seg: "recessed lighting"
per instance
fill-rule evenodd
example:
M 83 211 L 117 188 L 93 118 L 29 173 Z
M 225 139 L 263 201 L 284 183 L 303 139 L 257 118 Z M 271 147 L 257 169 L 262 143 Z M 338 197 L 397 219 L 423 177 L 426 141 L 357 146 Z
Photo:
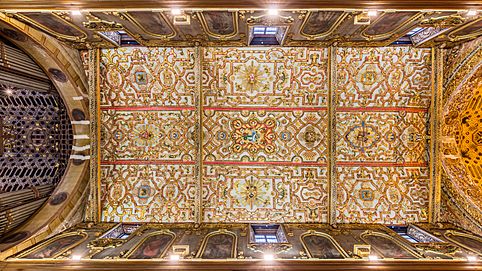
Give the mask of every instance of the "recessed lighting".
M 279 11 L 276 9 L 269 9 L 268 11 L 268 15 L 275 16 L 279 14 Z
M 368 16 L 372 17 L 377 16 L 377 11 L 375 10 L 369 10 L 367 13 Z
M 477 14 L 477 10 L 470 10 L 467 12 L 467 16 L 476 16 Z
M 176 254 L 171 254 L 169 258 L 171 261 L 179 261 L 180 259 L 180 255 Z
M 174 15 L 181 15 L 182 12 L 181 9 L 175 8 L 173 9 L 171 9 L 171 14 Z
M 74 16 L 78 16 L 82 15 L 81 11 L 79 10 L 75 10 L 71 11 L 71 14 Z
M 13 89 L 9 87 L 8 87 L 4 89 L 5 94 L 8 95 L 12 95 L 13 93 Z
M 266 253 L 268 254 L 264 254 L 264 260 L 270 261 L 274 260 L 274 255 L 272 254 Z
M 368 258 L 370 261 L 375 261 L 379 259 L 378 256 L 374 255 L 369 255 Z
M 71 259 L 76 261 L 81 260 L 82 256 L 80 255 L 72 255 Z
M 475 256 L 469 255 L 471 256 L 467 256 L 467 260 L 473 262 L 477 261 L 477 257 Z

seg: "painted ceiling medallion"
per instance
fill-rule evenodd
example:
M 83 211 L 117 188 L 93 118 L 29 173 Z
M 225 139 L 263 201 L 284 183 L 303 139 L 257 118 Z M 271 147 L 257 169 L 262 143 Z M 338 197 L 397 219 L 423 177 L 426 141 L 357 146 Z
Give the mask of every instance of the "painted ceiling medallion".
M 136 125 L 134 129 L 134 140 L 136 145 L 140 147 L 146 147 L 153 146 L 157 144 L 159 139 L 159 135 L 158 137 L 159 131 L 158 129 L 155 125 L 146 123 Z
M 268 77 L 270 73 L 270 69 L 266 66 L 258 65 L 253 61 L 249 62 L 251 63 L 240 66 L 235 67 L 235 76 L 237 80 L 236 84 L 236 88 L 237 88 L 244 92 L 248 95 L 253 96 L 257 95 L 258 92 L 265 92 L 270 89 Z
M 310 124 L 309 125 L 301 129 L 300 133 L 298 135 L 299 140 L 301 144 L 305 146 L 306 148 L 311 149 L 317 146 L 318 146 L 321 141 L 322 137 L 322 134 L 318 128 Z
M 257 153 L 263 151 L 267 153 L 273 153 L 276 149 L 275 143 L 276 135 L 274 132 L 276 125 L 276 120 L 269 118 L 265 119 L 263 122 L 253 118 L 245 122 L 239 119 L 232 121 L 231 125 L 234 131 L 232 137 L 234 142 L 232 149 L 234 152 L 239 153 L 246 150 L 252 153 Z
M 235 200 L 235 205 L 246 208 L 251 211 L 257 208 L 262 208 L 267 207 L 270 203 L 271 191 L 271 187 L 269 181 L 264 181 L 256 178 L 252 176 L 250 176 L 245 179 L 239 180 L 235 180 L 234 189 L 235 193 L 233 196 Z
M 353 126 L 349 130 L 345 135 L 345 138 L 350 145 L 354 148 L 364 152 L 368 149 L 372 148 L 380 139 L 380 135 L 374 126 L 366 124 L 363 120 L 360 125 Z

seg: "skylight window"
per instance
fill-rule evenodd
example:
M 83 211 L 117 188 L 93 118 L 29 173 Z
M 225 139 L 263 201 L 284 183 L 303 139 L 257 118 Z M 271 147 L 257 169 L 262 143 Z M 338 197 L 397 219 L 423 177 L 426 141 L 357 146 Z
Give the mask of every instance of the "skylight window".
M 261 46 L 266 46 L 281 45 L 285 34 L 287 29 L 285 26 L 271 26 L 259 25 L 257 26 L 253 26 L 250 31 L 250 45 Z
M 257 26 L 255 28 L 254 26 L 253 33 L 255 35 L 273 35 L 273 36 L 277 34 L 279 28 L 275 27 Z
M 406 34 L 409 36 L 412 36 L 416 34 L 422 30 L 424 28 L 420 27 L 415 27 L 417 28 L 414 28 Z
M 262 244 L 283 243 L 287 242 L 284 232 L 281 226 L 277 224 L 255 224 L 251 226 L 251 242 L 256 243 Z
M 419 240 L 418 240 L 414 237 L 412 235 L 408 234 L 408 227 L 406 226 L 390 226 L 388 227 L 397 233 L 397 234 L 408 241 L 412 243 L 419 243 Z

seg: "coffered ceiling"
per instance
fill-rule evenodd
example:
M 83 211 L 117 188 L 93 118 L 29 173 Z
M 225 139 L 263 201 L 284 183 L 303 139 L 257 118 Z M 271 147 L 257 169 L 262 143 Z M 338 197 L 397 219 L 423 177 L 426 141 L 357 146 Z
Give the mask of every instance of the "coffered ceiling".
M 375 14 L 367 13 L 368 9 L 345 10 L 341 9 L 323 10 L 310 9 L 280 10 L 270 15 L 268 10 L 222 9 L 194 9 L 179 10 L 180 14 L 174 15 L 170 9 L 142 10 L 129 9 L 121 11 L 79 10 L 74 13 L 69 11 L 19 11 L 5 10 L 6 14 L 39 29 L 76 48 L 90 48 L 94 47 L 109 48 L 132 44 L 139 44 L 145 46 L 247 46 L 252 38 L 252 29 L 256 26 L 273 26 L 282 28 L 284 32 L 278 38 L 281 46 L 387 46 L 393 44 L 413 45 L 419 47 L 429 47 L 435 45 L 446 47 L 472 39 L 482 34 L 482 17 L 476 13 L 471 15 L 468 10 L 450 11 L 378 10 Z

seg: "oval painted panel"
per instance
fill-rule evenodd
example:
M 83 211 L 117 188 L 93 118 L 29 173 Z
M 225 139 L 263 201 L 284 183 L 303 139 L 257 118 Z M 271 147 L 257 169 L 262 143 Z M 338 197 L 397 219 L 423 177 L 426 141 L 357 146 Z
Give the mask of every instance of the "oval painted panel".
M 411 18 L 417 14 L 417 12 L 399 12 L 395 13 L 386 13 L 378 16 L 383 16 L 377 20 L 377 18 L 371 18 L 372 22 L 366 30 L 364 34 L 371 35 L 377 35 L 388 34 L 396 29 L 401 26 L 407 23 Z
M 322 236 L 316 235 L 308 235 L 303 237 L 303 241 L 310 253 L 313 258 L 328 259 L 340 259 L 344 258 L 331 241 L 327 238 Z
M 233 252 L 234 250 L 234 236 L 226 234 L 217 234 L 212 236 L 208 237 L 207 243 L 203 252 L 201 258 L 208 259 L 221 259 L 234 258 L 235 256 Z
M 49 29 L 54 32 L 64 35 L 74 37 L 83 37 L 85 34 L 74 27 L 62 19 L 52 14 L 48 13 L 30 12 L 25 13 L 21 14 L 25 16 L 39 24 Z
M 235 27 L 233 23 L 234 22 L 233 18 L 234 14 L 233 12 L 223 11 L 205 11 L 201 14 L 203 14 L 207 26 L 209 30 L 213 33 L 220 35 L 226 35 L 234 33 L 236 31 Z
M 147 11 L 136 11 L 134 12 L 129 12 L 128 14 L 148 32 L 158 35 L 170 35 L 175 33 L 172 30 L 169 25 L 161 15 L 161 14 L 157 12 Z
M 324 33 L 328 31 L 337 20 L 343 15 L 343 11 L 318 11 L 310 14 L 309 18 L 307 19 L 306 23 L 301 31 L 303 34 L 312 35 L 319 35 Z
M 376 250 L 382 254 L 384 258 L 407 259 L 412 259 L 416 258 L 409 252 L 400 246 L 392 240 L 381 236 L 372 235 L 368 235 L 363 238 L 372 246 L 376 248 Z
M 147 259 L 158 258 L 162 256 L 173 238 L 173 236 L 165 234 L 157 234 L 152 236 L 147 237 L 132 253 L 128 258 L 131 259 Z

